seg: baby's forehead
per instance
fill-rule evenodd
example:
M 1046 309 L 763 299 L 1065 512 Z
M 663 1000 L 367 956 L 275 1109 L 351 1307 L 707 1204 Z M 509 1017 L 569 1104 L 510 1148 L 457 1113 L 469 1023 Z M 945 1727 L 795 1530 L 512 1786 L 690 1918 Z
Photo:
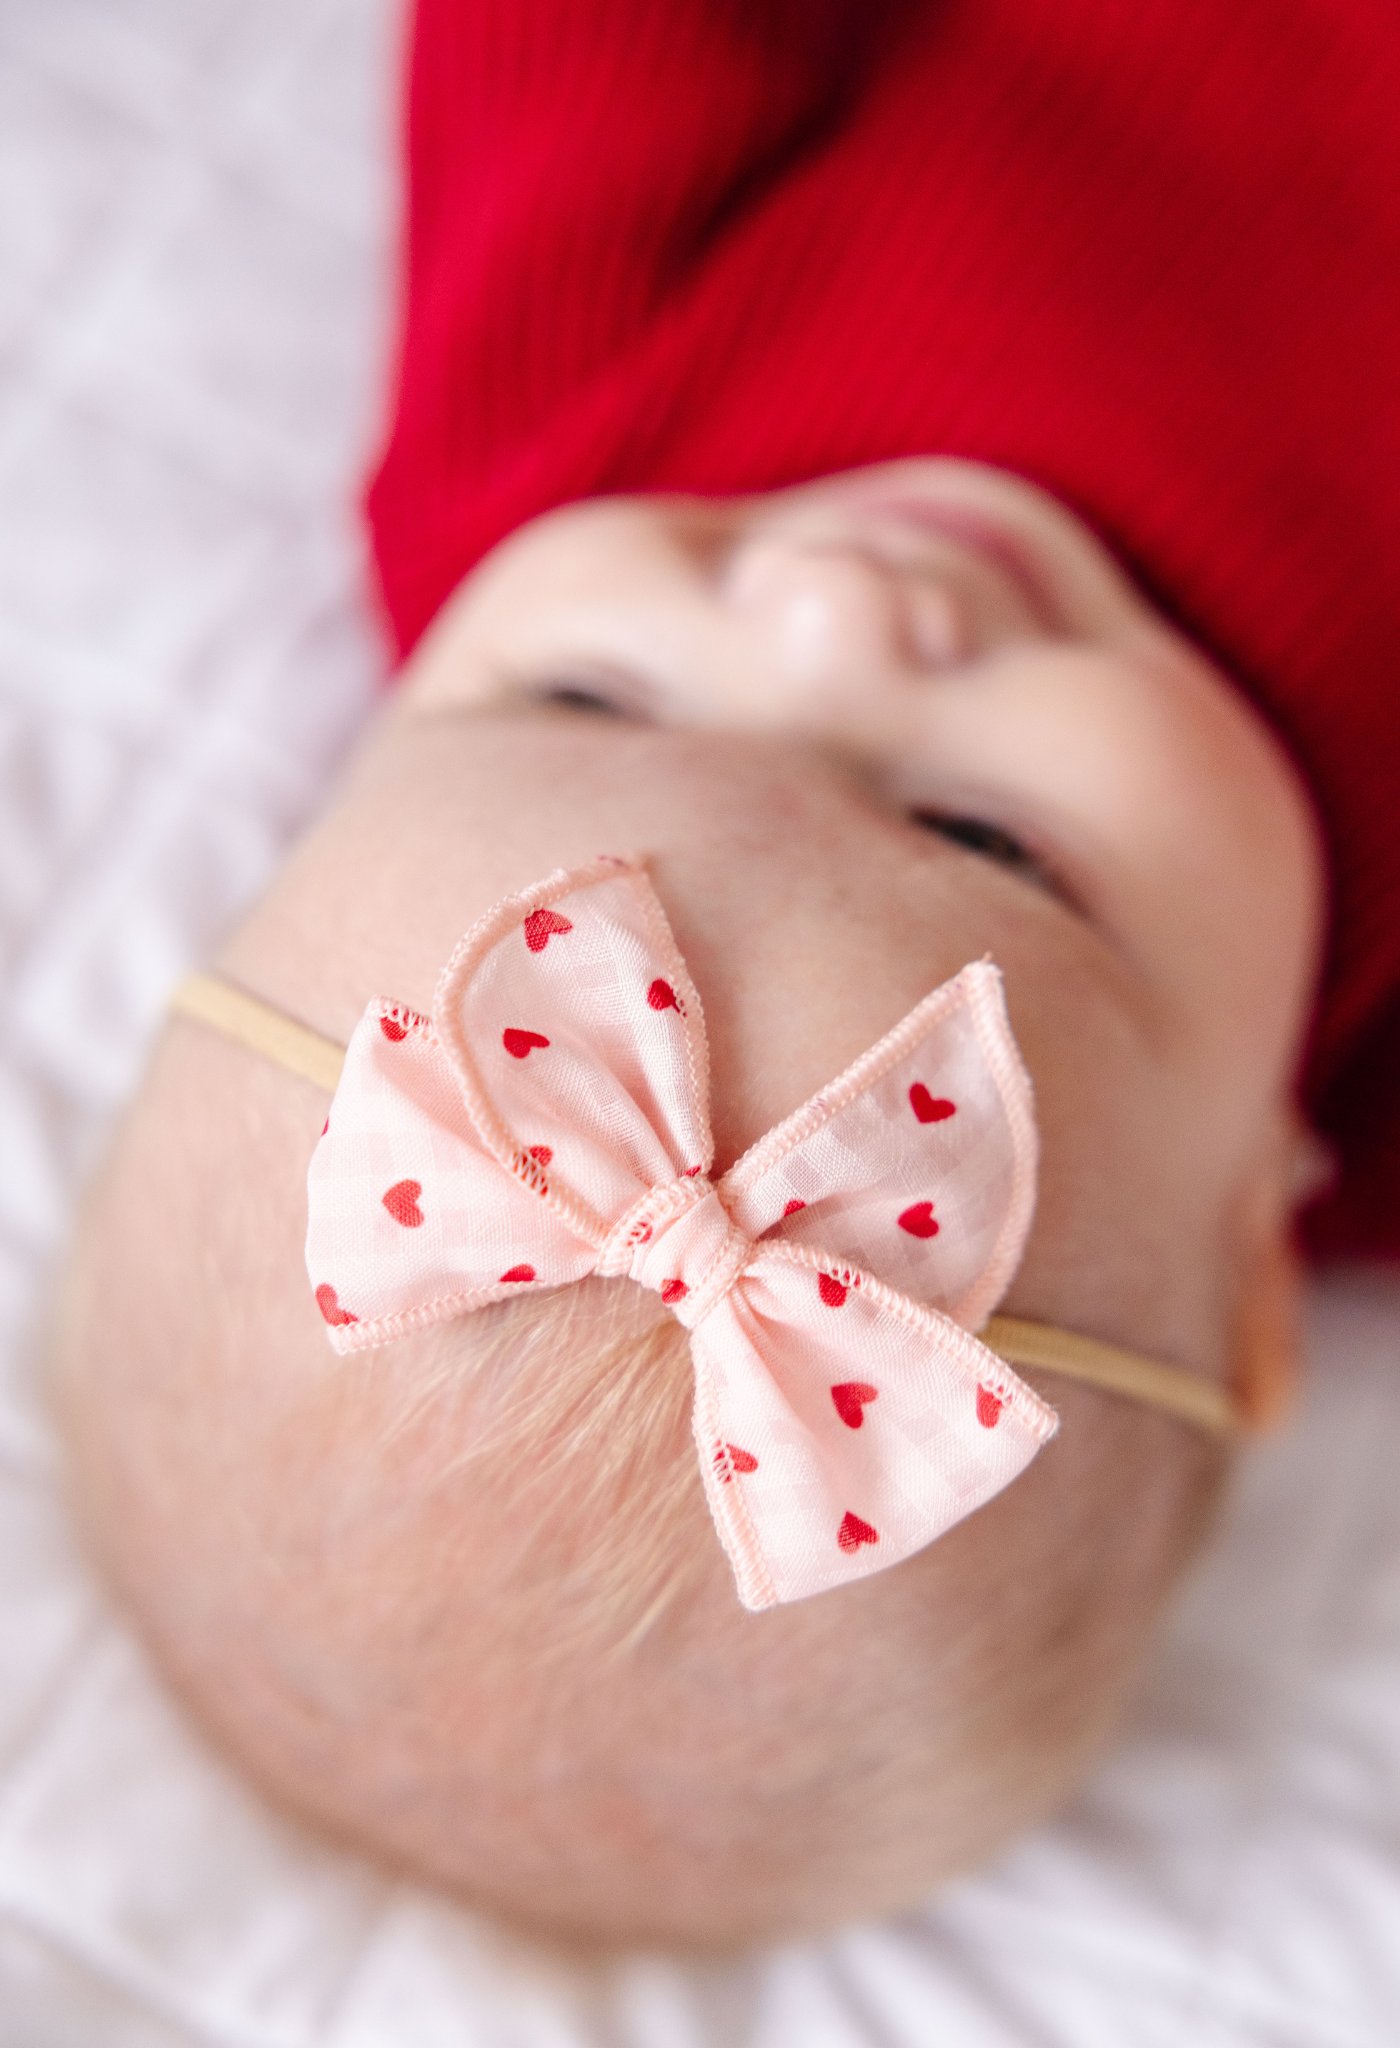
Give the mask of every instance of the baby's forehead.
M 712 1051 L 719 1149 L 734 1156 L 881 1038 L 911 1007 L 972 959 L 992 956 L 1005 973 L 1016 1027 L 1032 1069 L 1045 1064 L 1069 985 L 1082 1012 L 1108 1018 L 1124 1052 L 1136 1052 L 1136 991 L 1118 959 L 1075 917 L 1019 876 L 884 814 L 837 764 L 787 743 L 630 727 L 583 719 L 396 714 L 365 751 L 341 795 L 226 951 L 225 969 L 342 1043 L 372 996 L 430 1013 L 437 976 L 464 931 L 497 901 L 557 868 L 580 868 L 603 852 L 643 857 L 700 994 Z
M 1180 1214 L 1185 1121 L 1149 1006 L 1124 959 L 1069 908 L 992 862 L 887 816 L 837 763 L 791 744 L 570 718 L 395 711 L 368 744 L 338 798 L 222 957 L 225 973 L 343 1045 L 373 997 L 430 1013 L 438 975 L 465 930 L 505 896 L 605 852 L 642 855 L 700 995 L 710 1047 L 717 1164 L 721 1170 L 878 1041 L 927 994 L 972 960 L 990 956 L 1004 973 L 1011 1023 L 1036 1093 L 1042 1139 L 1039 1211 L 1008 1309 L 1075 1326 L 1083 1323 L 1085 1270 L 1159 1272 L 1165 1257 L 1204 1271 L 1219 1204 L 1199 1175 Z M 1191 1356 L 1179 1336 L 1106 1311 L 1097 1331 L 1111 1341 Z

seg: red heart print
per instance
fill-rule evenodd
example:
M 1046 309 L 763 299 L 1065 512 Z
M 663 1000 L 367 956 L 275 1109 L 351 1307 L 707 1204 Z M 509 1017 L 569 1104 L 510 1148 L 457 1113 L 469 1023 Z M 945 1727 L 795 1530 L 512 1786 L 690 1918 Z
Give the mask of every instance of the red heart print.
M 543 951 L 552 935 L 566 933 L 573 929 L 572 923 L 558 913 L 548 908 L 540 908 L 531 913 L 524 921 L 524 933 L 528 949 L 534 953 Z
M 933 1203 L 926 1200 L 912 1205 L 900 1214 L 897 1220 L 900 1228 L 908 1234 L 921 1239 L 928 1239 L 938 1234 L 940 1225 L 933 1215 Z
M 976 1397 L 976 1412 L 979 1423 L 985 1428 L 990 1429 L 996 1426 L 1004 1405 L 1003 1401 L 986 1387 L 978 1385 Z
M 878 1389 L 869 1383 L 851 1382 L 835 1384 L 830 1387 L 831 1398 L 842 1421 L 851 1429 L 858 1429 L 862 1426 L 864 1417 L 864 1405 L 878 1398 Z
M 647 992 L 647 999 L 650 1007 L 657 1011 L 672 1009 L 680 1011 L 680 1004 L 670 984 L 663 979 L 657 978 L 652 981 Z
M 840 1548 L 848 1554 L 856 1552 L 862 1545 L 875 1545 L 879 1539 L 876 1529 L 852 1512 L 847 1512 L 839 1528 L 837 1539 Z
M 323 1125 L 323 1129 L 321 1134 L 323 1137 L 329 1132 L 329 1116 L 327 1116 Z
M 533 1159 L 541 1166 L 548 1166 L 552 1159 L 552 1148 L 546 1145 L 536 1145 L 528 1148 L 528 1156 Z
M 500 1276 L 500 1283 L 510 1283 L 531 1282 L 535 1280 L 537 1276 L 534 1268 L 527 1264 L 519 1264 L 509 1269 Z
M 822 1302 L 829 1307 L 836 1308 L 844 1304 L 849 1289 L 833 1275 L 821 1272 L 818 1277 L 819 1292 Z
M 758 1460 L 750 1453 L 732 1444 L 721 1443 L 716 1446 L 713 1461 L 715 1470 L 721 1483 L 727 1484 L 731 1482 L 734 1473 L 748 1474 L 758 1469 Z
M 956 1104 L 945 1098 L 933 1098 L 923 1082 L 914 1082 L 909 1091 L 909 1101 L 916 1118 L 922 1123 L 942 1122 L 956 1113 Z
M 678 1278 L 672 1278 L 663 1283 L 660 1292 L 663 1303 L 671 1305 L 685 1298 L 690 1291 L 687 1283 Z
M 382 1197 L 383 1207 L 403 1226 L 409 1228 L 419 1228 L 426 1220 L 419 1204 L 422 1188 L 418 1180 L 406 1179 L 389 1188 Z
M 547 1048 L 550 1044 L 548 1038 L 536 1032 L 515 1028 L 507 1028 L 503 1033 L 502 1041 L 505 1049 L 513 1058 L 524 1060 L 534 1048 Z
M 697 1164 L 685 1170 L 683 1177 L 693 1177 L 699 1175 L 702 1171 L 702 1166 Z
M 326 1323 L 333 1326 L 349 1325 L 358 1322 L 358 1317 L 340 1306 L 335 1287 L 323 1283 L 315 1289 L 315 1301 Z
M 380 1029 L 386 1039 L 396 1043 L 402 1041 L 407 1035 L 407 1027 L 386 1016 L 381 1016 L 379 1020 Z
M 805 1209 L 806 1205 L 804 1201 L 795 1198 L 788 1201 L 783 1212 L 784 1219 Z

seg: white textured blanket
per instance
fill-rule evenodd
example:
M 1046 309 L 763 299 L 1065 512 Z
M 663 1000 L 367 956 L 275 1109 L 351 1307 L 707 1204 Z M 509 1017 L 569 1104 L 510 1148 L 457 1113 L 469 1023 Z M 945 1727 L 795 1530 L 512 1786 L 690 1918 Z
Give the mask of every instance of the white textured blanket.
M 0 1205 L 0 2045 L 53 2048 L 869 2048 L 1395 2048 L 1400 2023 L 1400 1287 L 1353 1276 L 1317 1302 L 1314 1389 L 1300 1428 L 1252 1460 L 1221 1543 L 1179 1610 L 1123 1744 L 1065 1819 L 927 1911 L 734 1965 L 687 1969 L 647 1960 L 590 1974 L 540 1962 L 448 1906 L 327 1851 L 265 1812 L 179 1719 L 73 1550 L 36 1387 L 43 1306 L 78 1188 L 174 980 L 264 879 L 364 716 L 385 656 L 368 609 L 351 490 L 373 440 L 384 353 L 398 27 L 389 0 L 0 0 Z

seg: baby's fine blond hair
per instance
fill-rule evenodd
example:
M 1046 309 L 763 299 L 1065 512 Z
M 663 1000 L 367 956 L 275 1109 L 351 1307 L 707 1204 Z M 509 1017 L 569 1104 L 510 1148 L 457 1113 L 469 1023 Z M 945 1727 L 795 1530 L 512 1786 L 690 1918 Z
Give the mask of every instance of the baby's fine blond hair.
M 1062 1434 L 1006 1493 L 918 1556 L 872 1580 L 759 1616 L 743 1612 L 705 1506 L 690 1429 L 691 1379 L 686 1334 L 657 1300 L 623 1281 L 599 1281 L 494 1308 L 350 1359 L 329 1354 L 301 1265 L 305 1167 L 325 1106 L 318 1092 L 188 1023 L 169 1029 L 90 1204 L 66 1293 L 56 1373 L 79 1509 L 103 1565 L 158 1662 L 201 1721 L 274 1798 L 320 1828 L 513 1919 L 578 1939 L 732 1945 L 906 1903 L 1055 1805 L 1115 1717 L 1159 1604 L 1203 1530 L 1225 1461 L 1218 1445 L 1164 1416 L 1065 1382 L 1044 1385 L 1063 1413 Z

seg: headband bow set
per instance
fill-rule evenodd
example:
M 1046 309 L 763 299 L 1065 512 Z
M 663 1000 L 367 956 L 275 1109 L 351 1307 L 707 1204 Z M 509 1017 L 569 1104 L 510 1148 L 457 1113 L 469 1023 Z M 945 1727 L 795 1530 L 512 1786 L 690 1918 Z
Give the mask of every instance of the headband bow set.
M 431 1018 L 373 999 L 345 1050 L 331 1111 L 308 1172 L 307 1269 L 332 1347 L 342 1354 L 381 1345 L 408 1331 L 597 1273 L 652 1289 L 689 1333 L 694 1373 L 694 1432 L 709 1505 L 746 1607 L 760 1609 L 862 1578 L 918 1551 L 1004 1488 L 1057 1429 L 1056 1414 L 978 1336 L 1020 1263 L 1034 1208 L 1037 1145 L 1030 1086 L 1009 1027 L 997 968 L 974 963 L 925 998 L 878 1044 L 712 1181 L 707 1047 L 700 1002 L 653 889 L 638 865 L 606 858 L 503 901 L 467 933 L 440 977 Z M 212 977 L 194 977 L 175 1004 L 299 1070 L 333 1077 L 340 1050 Z M 1175 1370 L 1049 1331 L 1018 1354 L 1186 1411 L 1217 1393 Z M 1157 1392 L 1114 1381 L 1113 1359 L 1163 1381 Z M 1053 1356 L 1056 1344 L 1102 1354 L 1099 1371 Z M 1040 1326 L 994 1322 L 984 1333 L 1036 1331 Z

